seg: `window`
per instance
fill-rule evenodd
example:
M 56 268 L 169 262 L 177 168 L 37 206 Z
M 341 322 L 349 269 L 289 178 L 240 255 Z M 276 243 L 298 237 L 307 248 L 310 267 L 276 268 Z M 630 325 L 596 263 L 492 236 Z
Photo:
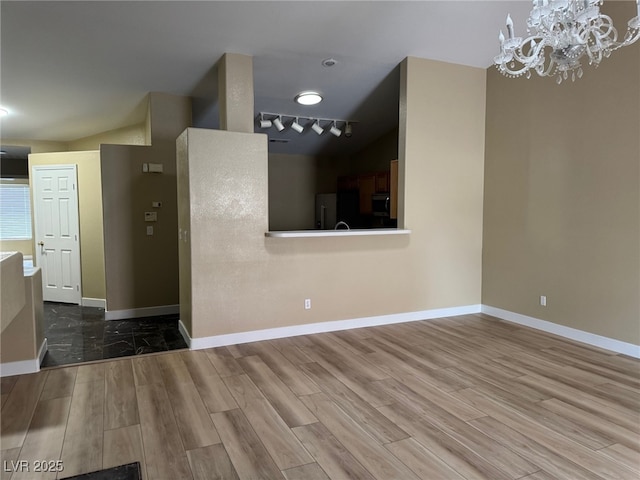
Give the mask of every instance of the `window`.
M 4 240 L 32 239 L 30 198 L 29 184 L 14 184 L 2 183 L 0 186 L 0 238 Z

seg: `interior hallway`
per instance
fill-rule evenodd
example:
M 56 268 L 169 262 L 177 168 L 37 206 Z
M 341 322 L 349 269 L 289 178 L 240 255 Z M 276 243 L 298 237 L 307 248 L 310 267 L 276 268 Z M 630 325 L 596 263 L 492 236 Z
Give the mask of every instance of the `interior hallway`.
M 56 366 L 180 349 L 186 349 L 187 345 L 178 329 L 179 314 L 124 320 L 113 320 L 105 321 L 105 309 L 60 303 L 44 302 L 44 326 L 48 349 L 41 366 L 46 367 Z

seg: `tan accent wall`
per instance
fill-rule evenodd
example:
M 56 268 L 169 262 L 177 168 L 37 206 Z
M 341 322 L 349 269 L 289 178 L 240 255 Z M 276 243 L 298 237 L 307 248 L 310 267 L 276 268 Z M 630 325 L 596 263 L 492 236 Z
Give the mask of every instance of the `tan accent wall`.
M 69 150 L 74 151 L 98 150 L 101 144 L 136 145 L 147 145 L 146 140 L 146 122 L 138 124 L 124 127 L 105 132 L 75 140 L 68 143 Z
M 149 104 L 152 146 L 102 145 L 100 150 L 102 171 L 104 216 L 104 237 L 106 268 L 106 288 L 107 310 L 126 310 L 175 304 L 179 303 L 176 180 L 176 138 L 191 122 L 190 98 L 158 93 L 150 93 Z M 164 173 L 159 174 L 142 173 L 142 163 L 163 163 Z M 143 217 L 146 211 L 157 211 L 158 222 L 146 223 Z M 154 233 L 151 237 L 145 233 L 148 225 L 154 226 Z M 157 209 L 152 208 L 152 201 L 162 201 L 162 207 Z
M 103 231 L 103 216 L 102 187 L 100 163 L 100 155 L 98 151 L 74 152 L 35 153 L 29 154 L 29 172 L 34 166 L 45 165 L 52 165 L 73 164 L 77 165 L 78 179 L 78 201 L 80 232 L 81 267 L 82 283 L 82 296 L 88 298 L 105 299 L 106 292 L 105 281 L 105 261 Z M 31 246 L 35 250 L 35 238 Z M 33 209 L 33 190 L 32 192 L 32 211 Z M 37 258 L 34 254 L 34 264 Z
M 177 181 L 189 191 L 179 190 L 181 215 L 188 215 L 189 226 L 181 219 L 179 228 L 188 230 L 181 252 L 181 264 L 189 260 L 182 252 L 189 251 L 190 265 L 181 265 L 182 278 L 189 282 L 190 298 L 181 299 L 181 316 L 193 338 L 303 324 L 476 304 L 480 303 L 482 202 L 485 101 L 485 70 L 409 58 L 403 76 L 407 106 L 401 119 L 402 167 L 412 174 L 406 178 L 406 227 L 413 230 L 410 236 L 318 238 L 264 238 L 268 225 L 267 188 L 268 184 L 266 135 L 191 129 L 182 134 L 178 149 L 183 173 L 188 171 L 188 181 Z M 312 310 L 304 310 L 304 298 L 312 299 Z
M 492 306 L 622 341 L 640 345 L 640 47 L 635 45 L 615 52 L 596 69 L 587 66 L 582 79 L 559 85 L 551 78 L 505 79 L 492 67 L 487 74 L 487 120 L 484 212 L 483 303 Z M 634 6 L 607 2 L 608 12 L 613 13 L 615 23 L 621 25 L 634 14 Z M 547 307 L 539 306 L 539 295 L 547 295 Z

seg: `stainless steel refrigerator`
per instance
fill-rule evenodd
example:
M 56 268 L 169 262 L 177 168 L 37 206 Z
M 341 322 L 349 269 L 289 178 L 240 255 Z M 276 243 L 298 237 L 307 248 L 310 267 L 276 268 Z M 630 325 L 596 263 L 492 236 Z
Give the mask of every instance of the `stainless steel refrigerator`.
M 315 221 L 316 229 L 329 230 L 334 229 L 337 222 L 337 194 L 333 193 L 328 194 L 317 194 L 315 202 Z

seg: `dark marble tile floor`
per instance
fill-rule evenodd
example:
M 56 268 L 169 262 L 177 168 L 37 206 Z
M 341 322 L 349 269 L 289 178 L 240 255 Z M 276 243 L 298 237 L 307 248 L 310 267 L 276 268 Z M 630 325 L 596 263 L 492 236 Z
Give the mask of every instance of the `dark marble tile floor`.
M 48 350 L 41 367 L 48 367 L 157 352 L 188 348 L 178 329 L 178 315 L 168 315 L 127 320 L 105 320 L 104 309 L 49 302 L 44 303 L 45 336 L 48 343 Z
M 133 463 L 85 474 L 78 475 L 71 477 L 66 477 L 62 480 L 140 480 L 141 476 L 140 469 L 140 462 L 135 462 Z

